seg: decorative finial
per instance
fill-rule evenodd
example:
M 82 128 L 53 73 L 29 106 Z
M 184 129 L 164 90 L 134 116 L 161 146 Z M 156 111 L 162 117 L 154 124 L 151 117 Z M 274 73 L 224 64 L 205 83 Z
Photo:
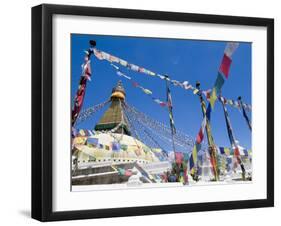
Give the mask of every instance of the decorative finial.
M 91 47 L 95 47 L 96 45 L 96 41 L 94 40 L 90 40 L 89 43 L 91 46 Z

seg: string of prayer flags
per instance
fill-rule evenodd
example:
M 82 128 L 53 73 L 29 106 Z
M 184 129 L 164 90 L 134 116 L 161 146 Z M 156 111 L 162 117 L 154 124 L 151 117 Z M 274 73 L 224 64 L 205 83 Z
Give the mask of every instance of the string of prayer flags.
M 242 104 L 242 111 L 243 115 L 246 120 L 248 126 L 251 131 L 252 129 L 252 127 L 250 119 L 249 119 L 247 114 L 246 113 L 244 106 Z
M 190 170 L 194 172 L 194 168 L 197 164 L 197 155 L 198 153 L 201 149 L 201 145 L 204 138 L 205 129 L 207 121 L 207 119 L 205 116 L 201 124 L 201 126 L 196 138 L 194 148 L 193 146 L 192 154 L 191 154 L 189 163 L 190 165 Z
M 160 106 L 165 107 L 167 106 L 167 103 L 160 100 L 156 98 L 152 98 L 154 102 L 160 105 Z
M 102 108 L 111 101 L 109 100 L 108 100 L 104 102 L 94 106 L 88 108 L 80 112 L 79 116 L 77 117 L 76 124 L 78 124 L 82 122 L 88 118 L 90 116 Z
M 242 178 L 246 177 L 245 176 L 245 172 L 246 172 L 244 165 L 240 156 L 239 148 L 238 146 L 235 138 L 234 135 L 230 121 L 227 110 L 224 103 L 220 97 L 220 100 L 222 104 L 224 112 L 227 128 L 227 130 L 231 145 L 234 149 L 234 156 L 236 161 L 234 165 L 237 166 L 239 164 L 241 168 L 242 172 Z
M 224 97 L 220 96 L 220 97 L 224 103 L 225 104 L 226 104 L 239 109 L 242 107 L 243 107 L 245 111 L 251 111 L 252 108 L 251 105 L 244 103 L 241 102 L 241 104 L 239 101 L 228 99 Z
M 133 71 L 143 73 L 151 76 L 155 76 L 157 74 L 149 70 L 134 64 L 130 63 L 129 63 L 125 60 L 119 58 L 103 51 L 101 51 L 95 48 L 93 48 L 94 55 L 100 60 L 106 60 L 111 63 L 117 63 Z
M 83 136 L 88 137 L 93 136 L 95 135 L 95 131 L 93 130 L 82 129 L 76 130 L 75 128 L 75 136 Z
M 244 103 L 239 103 L 239 101 L 231 100 L 233 99 L 228 99 L 220 95 L 220 96 L 223 100 L 224 104 L 226 104 L 236 108 L 240 109 L 242 105 L 244 107 L 245 111 L 251 111 L 252 108 L 251 105 Z M 211 96 L 212 92 L 212 90 L 207 90 L 205 91 L 201 91 L 202 94 L 206 97 L 207 101 L 210 101 Z
M 230 154 L 230 149 L 225 147 L 219 147 L 220 154 L 229 156 Z
M 94 54 L 99 60 L 107 60 L 117 71 L 117 75 L 125 78 L 130 80 L 133 79 L 120 71 L 119 67 L 118 67 L 112 63 L 116 63 L 124 67 L 130 70 L 152 76 L 156 76 L 162 80 L 168 81 L 175 86 L 180 87 L 186 90 L 192 90 L 194 95 L 199 95 L 199 90 L 194 87 L 187 81 L 182 82 L 175 80 L 163 75 L 156 73 L 144 68 L 126 61 L 110 54 L 99 50 L 95 48 L 91 49 Z M 202 91 L 202 92 L 206 97 L 208 101 L 210 101 L 212 108 L 214 108 L 215 103 L 219 95 L 224 82 L 224 78 L 227 79 L 229 74 L 230 68 L 232 61 L 232 56 L 235 51 L 238 47 L 240 43 L 232 42 L 228 42 L 226 45 L 220 67 L 219 68 L 219 72 L 214 86 L 212 90 Z M 236 108 L 240 108 L 239 103 L 238 105 L 237 101 L 230 100 L 226 103 Z M 244 103 L 244 107 L 246 111 L 251 111 L 251 106 Z
M 124 67 L 135 72 L 137 72 L 145 74 L 151 76 L 155 76 L 161 79 L 162 80 L 170 81 L 174 86 L 177 86 L 182 88 L 186 90 L 190 90 L 189 89 L 193 90 L 195 89 L 192 85 L 188 83 L 188 81 L 181 82 L 176 80 L 173 80 L 168 77 L 154 72 L 150 70 L 144 68 L 135 64 L 130 63 L 125 60 L 119 58 L 103 51 L 101 51 L 95 48 L 92 49 L 92 50 L 97 58 L 97 59 L 101 60 L 105 60 L 112 64 L 115 63 L 119 64 Z M 120 70 L 119 69 L 116 65 L 114 66 L 116 70 Z M 120 76 L 121 76 L 125 75 L 123 73 L 121 74 L 120 72 Z M 196 94 L 199 91 L 195 91 Z
M 232 127 L 230 121 L 227 110 L 224 103 L 222 101 L 222 104 L 224 112 L 225 119 L 227 128 L 227 130 L 230 142 L 232 146 L 235 146 L 236 144 L 234 136 Z
M 144 93 L 151 96 L 152 100 L 156 103 L 160 105 L 162 107 L 166 107 L 170 105 L 166 102 L 162 101 L 159 99 L 152 96 L 153 92 L 149 89 L 145 88 L 138 83 L 136 82 L 129 76 L 120 71 L 119 67 L 113 64 L 110 65 L 116 70 L 117 75 L 118 75 L 127 79 L 130 80 L 132 85 L 136 88 L 138 88 L 142 90 L 143 92 Z
M 219 72 L 216 79 L 212 92 L 210 98 L 210 103 L 213 109 L 214 107 L 214 105 L 218 95 L 220 94 L 222 86 L 223 86 L 224 82 L 225 82 L 223 77 L 221 73 Z
M 225 81 L 225 79 L 228 79 L 230 68 L 232 61 L 231 57 L 234 52 L 237 48 L 239 44 L 237 43 L 227 43 L 222 60 L 221 64 L 219 68 L 219 72 L 213 88 L 212 91 L 210 99 L 210 103 L 213 110 L 216 101 L 218 97 L 219 94 L 220 96 L 221 89 Z
M 184 81 L 182 84 L 182 87 L 186 90 L 193 88 L 191 84 L 190 85 L 188 81 Z
M 238 150 L 240 157 L 241 155 L 244 156 L 242 155 L 246 156 L 250 156 L 251 151 L 250 149 L 248 150 L 244 148 L 234 148 L 234 150 L 231 149 L 226 147 L 218 147 L 219 153 L 222 155 L 231 156 L 229 155 L 234 155 L 235 150 Z
M 242 109 L 242 113 L 245 119 L 250 130 L 252 131 L 252 127 L 250 119 L 249 119 L 247 114 L 246 111 L 245 106 L 242 102 L 241 97 L 239 97 L 238 100 L 239 104 Z
M 86 85 L 88 80 L 92 80 L 90 79 L 91 75 L 91 71 L 90 58 L 92 52 L 90 50 L 89 52 L 87 51 L 85 56 L 84 58 L 84 62 L 81 67 L 82 67 L 82 73 L 80 79 L 78 88 L 75 96 L 73 109 L 72 110 L 72 126 L 74 125 L 79 114 L 81 110 L 85 94 L 86 90 Z
M 167 101 L 169 112 L 170 125 L 171 129 L 173 135 L 176 134 L 176 128 L 174 122 L 172 109 L 173 107 L 172 103 L 172 99 L 170 89 L 167 85 Z

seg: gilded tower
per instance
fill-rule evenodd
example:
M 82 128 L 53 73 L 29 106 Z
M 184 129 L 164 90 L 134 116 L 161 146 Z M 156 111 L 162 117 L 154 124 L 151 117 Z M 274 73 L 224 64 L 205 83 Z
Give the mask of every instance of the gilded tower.
M 110 98 L 111 100 L 111 104 L 110 106 L 103 115 L 98 123 L 96 124 L 95 129 L 97 131 L 107 131 L 111 130 L 115 128 L 120 124 L 119 128 L 114 132 L 117 133 L 122 133 L 127 135 L 131 135 L 130 131 L 127 118 L 124 113 L 122 105 L 124 104 L 126 93 L 121 81 L 118 81 L 117 86 L 112 89 L 112 93 Z

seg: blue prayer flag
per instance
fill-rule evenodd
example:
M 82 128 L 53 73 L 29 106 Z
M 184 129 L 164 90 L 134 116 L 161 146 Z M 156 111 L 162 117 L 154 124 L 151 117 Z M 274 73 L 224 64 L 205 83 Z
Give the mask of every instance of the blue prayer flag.
M 115 151 L 119 151 L 120 149 L 120 144 L 116 142 L 112 142 L 112 150 Z
M 87 141 L 88 144 L 91 144 L 97 146 L 98 142 L 98 138 L 88 138 Z

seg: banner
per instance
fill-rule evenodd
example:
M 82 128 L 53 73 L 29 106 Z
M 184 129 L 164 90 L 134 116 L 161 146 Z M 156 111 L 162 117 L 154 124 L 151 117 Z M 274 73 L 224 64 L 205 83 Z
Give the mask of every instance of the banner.
M 241 98 L 240 96 L 238 99 L 239 104 L 242 109 L 242 113 L 245 119 L 250 130 L 252 131 L 252 127 L 250 119 L 249 120 L 248 116 L 246 112 L 245 105 L 242 103 Z
M 194 87 L 187 81 L 181 82 L 177 80 L 171 79 L 168 77 L 151 71 L 135 64 L 129 63 L 125 60 L 119 58 L 108 53 L 99 50 L 95 48 L 93 48 L 94 55 L 100 60 L 105 60 L 109 62 L 117 71 L 118 75 L 126 78 L 127 79 L 131 80 L 131 77 L 128 76 L 120 71 L 119 67 L 118 67 L 112 63 L 117 63 L 126 68 L 133 71 L 160 78 L 162 80 L 168 81 L 175 86 L 180 87 L 186 90 L 191 90 L 194 95 L 199 95 L 199 90 Z M 233 54 L 238 47 L 240 43 L 229 42 L 226 46 L 221 64 L 219 70 L 220 74 L 225 76 L 227 80 L 230 68 L 232 60 L 231 58 Z M 224 79 L 218 75 L 218 78 L 215 85 L 215 91 L 211 90 L 203 91 L 202 92 L 206 97 L 208 101 L 212 100 L 212 109 L 220 91 Z M 245 110 L 251 111 L 251 106 L 245 104 Z M 238 106 L 232 105 L 230 105 L 236 107 Z
M 169 111 L 169 115 L 170 123 L 171 131 L 173 135 L 176 134 L 176 128 L 174 122 L 172 108 L 173 108 L 172 103 L 172 99 L 170 89 L 167 85 L 167 102 Z
M 86 50 L 86 55 L 84 58 L 84 63 L 81 65 L 82 69 L 82 73 L 80 79 L 78 88 L 74 101 L 74 105 L 72 109 L 72 126 L 74 125 L 79 114 L 82 108 L 84 98 L 86 90 L 87 81 L 90 80 L 91 74 L 91 69 L 90 60 L 91 52 L 87 52 Z
M 193 148 L 192 153 L 190 157 L 189 165 L 191 172 L 194 172 L 195 169 L 193 168 L 197 166 L 197 154 L 200 150 L 201 148 L 201 144 L 204 138 L 204 134 L 206 125 L 207 119 L 205 116 L 202 122 L 201 127 L 197 135 L 194 147 Z
M 76 125 L 84 121 L 89 117 L 99 110 L 103 108 L 106 104 L 110 103 L 110 100 L 108 100 L 104 102 L 88 108 L 80 112 L 80 113 L 76 120 Z
M 225 79 L 228 79 L 230 68 L 232 61 L 231 56 L 232 58 L 232 55 L 237 48 L 239 44 L 238 43 L 234 43 L 230 42 L 232 43 L 227 43 L 221 63 L 217 77 L 217 78 L 213 87 L 212 92 L 210 98 L 210 103 L 213 110 L 216 101 L 218 97 L 221 93 L 221 89 L 225 81 Z
M 145 88 L 138 83 L 136 82 L 129 76 L 120 71 L 120 68 L 117 66 L 113 64 L 110 65 L 114 68 L 115 68 L 116 72 L 117 75 L 125 78 L 130 81 L 133 86 L 133 87 L 138 88 L 145 94 L 150 96 L 154 102 L 158 104 L 162 107 L 167 107 L 169 106 L 168 102 L 161 101 L 160 99 L 153 96 L 153 92 L 149 89 Z

